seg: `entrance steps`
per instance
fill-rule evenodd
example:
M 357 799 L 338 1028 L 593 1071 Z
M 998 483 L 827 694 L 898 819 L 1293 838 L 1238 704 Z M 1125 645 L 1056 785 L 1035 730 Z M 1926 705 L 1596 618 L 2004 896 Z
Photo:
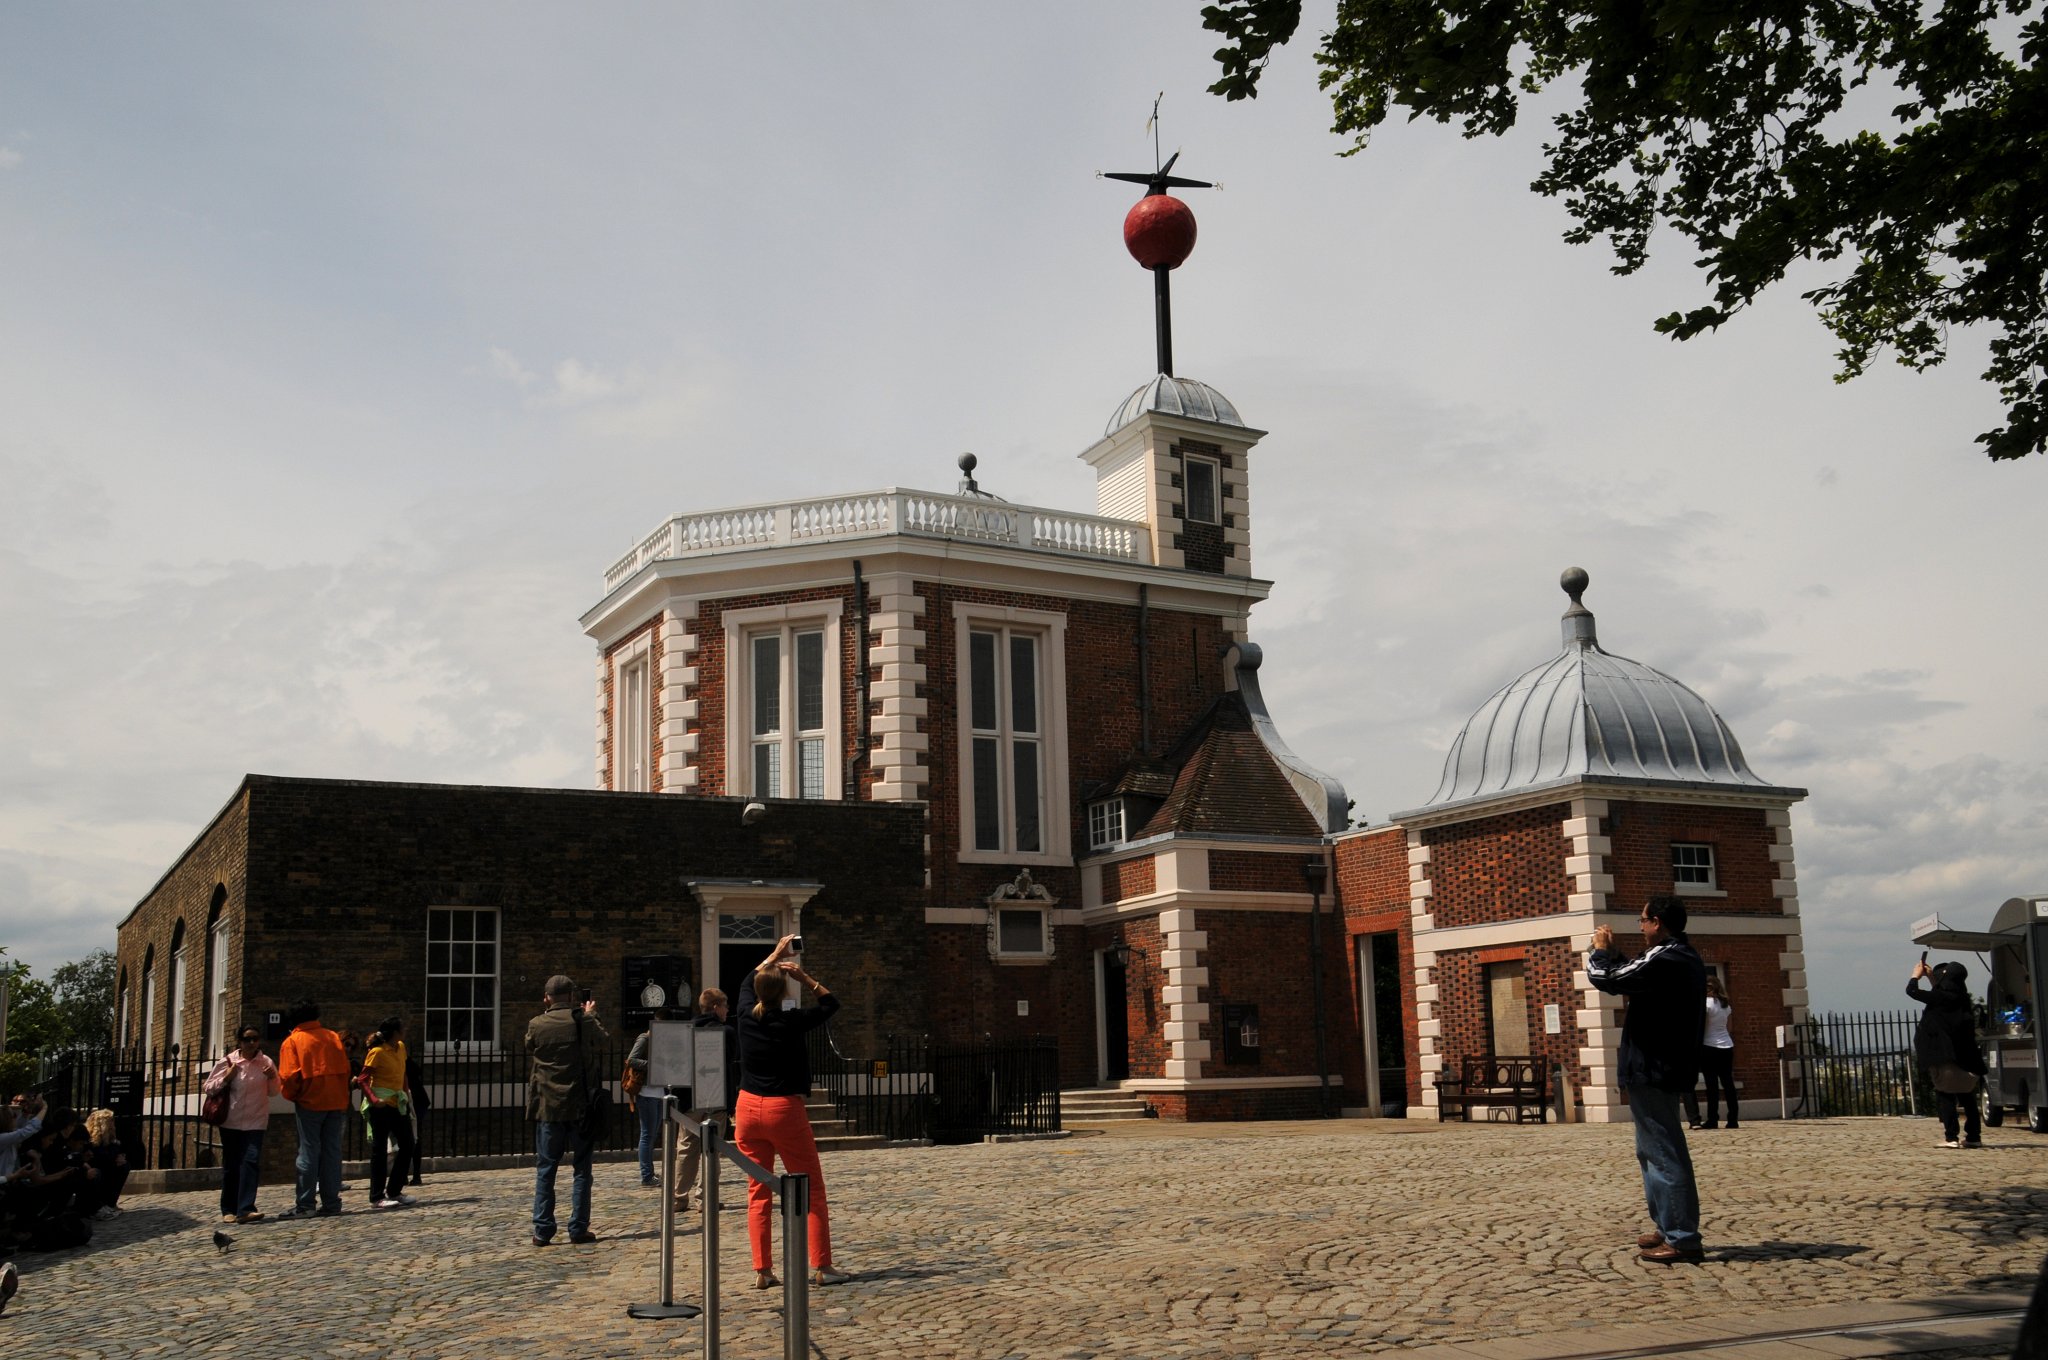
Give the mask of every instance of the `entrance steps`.
M 1149 1106 L 1138 1094 L 1115 1087 L 1082 1087 L 1062 1090 L 1060 1094 L 1062 1126 L 1093 1124 L 1147 1118 L 1150 1114 Z
M 851 1121 L 840 1119 L 833 1101 L 826 1089 L 814 1087 L 807 1098 L 807 1112 L 817 1146 L 820 1152 L 888 1146 L 888 1140 L 878 1135 L 860 1135 L 853 1132 Z

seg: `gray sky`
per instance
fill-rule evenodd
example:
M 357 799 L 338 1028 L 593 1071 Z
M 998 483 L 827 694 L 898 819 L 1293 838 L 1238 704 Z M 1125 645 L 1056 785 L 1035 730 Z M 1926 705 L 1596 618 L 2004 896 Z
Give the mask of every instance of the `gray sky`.
M 1150 167 L 1149 101 L 1164 89 L 1164 148 L 1224 192 L 1190 191 L 1202 239 L 1175 281 L 1176 367 L 1223 390 L 1266 438 L 1253 482 L 1254 570 L 1277 585 L 1253 618 L 1270 700 L 1292 745 L 1340 777 L 1372 821 L 1429 797 L 1456 726 L 1492 689 L 1556 651 L 1560 569 L 1586 566 L 1603 645 L 1672 673 L 1716 703 L 1764 777 L 1813 791 L 1793 815 L 1814 990 L 1821 1007 L 1892 1006 L 1911 960 L 1905 927 L 1925 912 L 1979 925 L 2007 895 L 2048 891 L 2048 772 L 2038 571 L 2043 465 L 1990 465 L 1969 441 L 1996 418 L 1975 335 L 1933 376 L 1886 369 L 1837 387 L 1830 339 L 1789 287 L 1717 335 L 1679 346 L 1651 334 L 1651 318 L 1703 296 L 1682 244 L 1624 281 L 1600 250 L 1562 245 L 1563 210 L 1525 191 L 1539 166 L 1540 118 L 1506 141 L 1468 143 L 1433 125 L 1386 127 L 1366 155 L 1340 160 L 1304 38 L 1276 58 L 1256 103 L 1223 104 L 1195 3 L 1025 6 L 9 6 L 0 19 L 0 944 L 43 970 L 98 945 L 248 773 L 588 787 L 592 650 L 575 625 L 613 558 L 670 512 L 893 484 L 947 490 L 972 449 L 985 487 L 1017 502 L 1091 510 L 1091 474 L 1075 457 L 1152 365 L 1150 281 L 1122 250 L 1119 222 L 1137 191 L 1093 174 Z

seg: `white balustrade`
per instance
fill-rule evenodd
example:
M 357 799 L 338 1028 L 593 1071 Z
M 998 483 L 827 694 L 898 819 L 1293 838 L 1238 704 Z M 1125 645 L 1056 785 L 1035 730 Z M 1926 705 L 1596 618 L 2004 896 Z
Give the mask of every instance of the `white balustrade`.
M 913 537 L 1012 545 L 1032 550 L 1143 564 L 1150 562 L 1149 538 L 1139 522 L 1010 505 L 988 498 L 894 489 L 675 516 L 639 543 L 605 572 L 606 591 L 614 589 L 651 562 L 781 544 L 814 543 L 896 534 Z

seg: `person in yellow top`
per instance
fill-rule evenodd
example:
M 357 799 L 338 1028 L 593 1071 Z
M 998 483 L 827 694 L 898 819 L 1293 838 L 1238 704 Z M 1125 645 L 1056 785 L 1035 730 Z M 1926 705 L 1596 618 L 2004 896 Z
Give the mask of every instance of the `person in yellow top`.
M 412 1128 L 403 1017 L 393 1016 L 384 1021 L 371 1039 L 359 1080 L 366 1096 L 364 1111 L 372 1144 L 368 1185 L 372 1209 L 391 1209 L 415 1204 L 415 1198 L 402 1192 L 418 1152 Z M 396 1143 L 396 1157 L 388 1156 L 392 1144 Z

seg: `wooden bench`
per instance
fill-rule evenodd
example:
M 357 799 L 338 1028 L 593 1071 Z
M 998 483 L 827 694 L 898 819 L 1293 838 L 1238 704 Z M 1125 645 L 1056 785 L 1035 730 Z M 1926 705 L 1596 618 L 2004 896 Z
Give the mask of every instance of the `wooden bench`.
M 1511 1109 L 1514 1122 L 1548 1122 L 1549 1094 L 1540 1063 L 1532 1057 L 1487 1055 L 1460 1059 L 1460 1074 L 1456 1079 L 1440 1075 L 1437 1080 L 1439 1122 L 1447 1121 L 1454 1111 L 1462 1121 L 1469 1123 L 1474 1106 L 1496 1109 Z

